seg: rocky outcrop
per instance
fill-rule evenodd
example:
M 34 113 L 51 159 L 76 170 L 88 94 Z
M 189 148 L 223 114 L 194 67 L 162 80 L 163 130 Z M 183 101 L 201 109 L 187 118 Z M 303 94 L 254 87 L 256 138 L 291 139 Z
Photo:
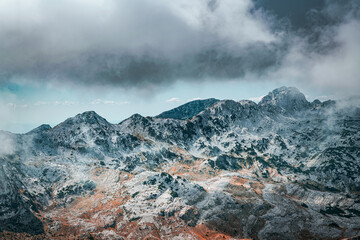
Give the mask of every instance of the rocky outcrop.
M 275 239 L 334 239 L 359 236 L 360 208 L 359 204 L 360 138 L 360 110 L 354 106 L 350 107 L 339 106 L 333 101 L 309 103 L 303 94 L 294 88 L 283 87 L 270 92 L 259 104 L 245 100 L 240 101 L 211 99 L 191 102 L 156 117 L 146 117 L 136 114 L 118 124 L 111 124 L 94 112 L 86 112 L 68 119 L 54 127 L 43 125 L 25 134 L 0 133 L 3 144 L 0 153 L 0 227 L 0 238 L 95 238 L 134 239 L 149 238 L 172 239 L 230 238 Z

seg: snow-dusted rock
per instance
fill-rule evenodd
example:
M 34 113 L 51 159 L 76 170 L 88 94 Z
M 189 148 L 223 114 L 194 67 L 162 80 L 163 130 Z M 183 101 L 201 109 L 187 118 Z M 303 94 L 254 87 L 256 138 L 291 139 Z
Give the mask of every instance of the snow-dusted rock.
M 326 239 L 359 236 L 360 203 L 360 110 L 357 106 L 346 107 L 344 103 L 339 105 L 333 101 L 309 103 L 301 92 L 295 88 L 282 87 L 271 92 L 259 102 L 208 99 L 189 103 L 154 117 L 146 117 L 136 114 L 118 124 L 111 124 L 94 112 L 86 112 L 68 119 L 52 128 L 48 125 L 43 125 L 23 135 L 0 131 L 0 221 L 0 238 L 6 238 L 8 234 L 41 234 L 42 238 L 67 237 L 71 238 L 92 237 L 104 239 L 134 239 L 150 237 L 168 239 L 197 239 L 201 237 L 272 239 Z

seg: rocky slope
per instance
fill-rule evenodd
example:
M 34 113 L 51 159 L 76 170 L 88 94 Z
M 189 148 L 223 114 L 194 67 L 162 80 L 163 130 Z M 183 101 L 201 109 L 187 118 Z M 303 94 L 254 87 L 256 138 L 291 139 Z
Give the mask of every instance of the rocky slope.
M 85 112 L 67 120 L 52 128 L 48 125 L 43 125 L 25 134 L 0 133 L 2 139 L 6 141 L 0 155 L 0 238 L 9 239 L 241 239 L 338 239 L 360 236 L 360 110 L 356 105 L 351 107 L 331 101 L 321 102 L 317 100 L 311 103 L 295 88 L 282 87 L 271 92 L 257 104 L 246 100 L 239 101 L 210 99 L 192 102 L 154 117 L 146 117 L 136 114 L 118 124 L 111 124 L 94 112 Z
M 195 100 L 182 105 L 178 107 L 162 113 L 156 116 L 156 117 L 161 118 L 183 119 L 182 120 L 193 118 L 192 117 L 197 114 L 219 101 L 218 99 L 211 98 L 209 99 L 199 100 Z

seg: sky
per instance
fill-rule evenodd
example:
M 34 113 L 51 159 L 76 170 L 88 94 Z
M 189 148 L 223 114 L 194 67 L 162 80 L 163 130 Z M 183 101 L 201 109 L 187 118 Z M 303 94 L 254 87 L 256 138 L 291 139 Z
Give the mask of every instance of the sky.
M 121 0 L 60 0 L 56 1 L 34 0 L 1 0 L 0 5 L 0 129 L 18 133 L 24 133 L 44 123 L 54 126 L 67 118 L 88 110 L 94 110 L 110 122 L 117 123 L 136 113 L 146 116 L 153 116 L 195 99 L 211 98 L 240 100 L 247 99 L 258 101 L 271 90 L 283 86 L 294 86 L 300 89 L 310 101 L 317 98 L 321 100 L 347 98 L 360 95 L 360 2 L 356 0 L 240 0 Z

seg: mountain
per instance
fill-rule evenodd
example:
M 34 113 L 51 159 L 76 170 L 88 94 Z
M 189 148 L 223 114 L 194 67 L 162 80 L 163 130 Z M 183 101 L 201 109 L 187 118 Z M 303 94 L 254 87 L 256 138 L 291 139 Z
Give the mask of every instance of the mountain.
M 181 120 L 189 119 L 201 112 L 215 103 L 219 101 L 218 99 L 211 98 L 207 99 L 201 100 L 196 100 L 189 102 L 171 110 L 163 112 L 155 117 L 162 118 L 183 119 Z
M 300 92 L 297 88 L 291 87 L 281 87 L 274 90 L 267 95 L 263 97 L 259 104 L 261 106 L 270 109 L 276 109 L 284 113 L 288 113 L 293 114 L 300 111 L 304 110 L 309 109 L 311 105 L 306 99 L 304 94 Z
M 360 236 L 360 108 L 355 104 L 338 103 L 333 100 L 308 102 L 303 94 L 295 88 L 281 87 L 271 92 L 258 103 L 246 100 L 237 101 L 212 99 L 191 102 L 154 117 L 144 117 L 136 113 L 118 124 L 112 124 L 94 112 L 86 112 L 68 119 L 54 127 L 43 125 L 25 134 L 0 133 L 2 143 L 0 150 L 0 238 L 8 239 L 224 239 L 338 239 Z

